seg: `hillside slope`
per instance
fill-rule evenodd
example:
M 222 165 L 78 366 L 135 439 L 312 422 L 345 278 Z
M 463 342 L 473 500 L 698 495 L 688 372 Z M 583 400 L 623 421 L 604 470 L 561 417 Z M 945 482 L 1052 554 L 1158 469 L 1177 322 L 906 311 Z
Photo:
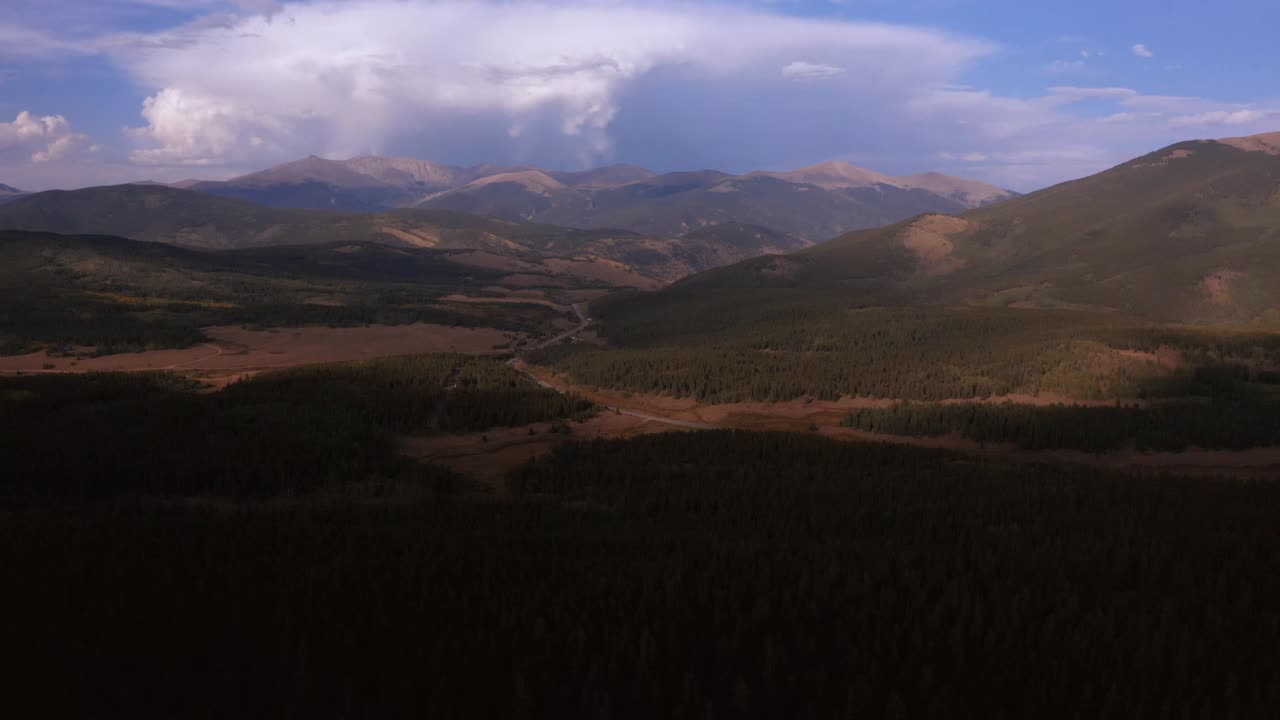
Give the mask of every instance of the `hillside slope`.
M 928 215 L 885 228 L 851 233 L 791 256 L 755 259 L 687 280 L 682 287 L 835 287 L 881 301 L 959 302 L 1022 307 L 1063 307 L 1118 311 L 1167 321 L 1280 323 L 1280 155 L 1260 140 L 1230 141 L 1195 141 L 1176 144 L 1101 173 L 957 216 Z

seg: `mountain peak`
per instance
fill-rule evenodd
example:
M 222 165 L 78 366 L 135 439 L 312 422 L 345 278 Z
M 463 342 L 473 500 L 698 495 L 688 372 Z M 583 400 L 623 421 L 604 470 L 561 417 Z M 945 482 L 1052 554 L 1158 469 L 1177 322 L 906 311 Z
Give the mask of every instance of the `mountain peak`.
M 7 195 L 22 194 L 22 191 L 18 189 L 8 185 L 0 183 L 0 195 Z
M 888 183 L 889 178 L 881 173 L 840 161 L 827 161 L 787 172 L 763 173 L 758 174 L 794 182 L 813 185 L 827 189 L 869 187 L 877 184 Z
M 310 182 L 319 182 L 345 188 L 374 187 L 387 184 L 382 181 L 348 167 L 345 163 L 313 155 L 309 157 L 229 180 L 230 184 L 251 186 L 279 184 L 298 184 Z

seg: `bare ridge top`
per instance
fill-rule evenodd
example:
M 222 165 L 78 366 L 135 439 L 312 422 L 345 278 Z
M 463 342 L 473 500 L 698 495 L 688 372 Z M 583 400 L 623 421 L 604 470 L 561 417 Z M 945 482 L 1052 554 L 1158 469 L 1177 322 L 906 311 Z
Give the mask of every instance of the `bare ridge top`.
M 829 161 L 786 172 L 764 172 L 752 174 L 772 177 L 798 183 L 810 184 L 827 189 L 838 188 L 868 187 L 879 183 L 892 184 L 889 177 L 880 173 L 839 161 Z
M 1274 155 L 1280 155 L 1280 132 L 1272 132 L 1249 136 L 1221 139 L 1217 142 L 1251 152 L 1263 152 Z

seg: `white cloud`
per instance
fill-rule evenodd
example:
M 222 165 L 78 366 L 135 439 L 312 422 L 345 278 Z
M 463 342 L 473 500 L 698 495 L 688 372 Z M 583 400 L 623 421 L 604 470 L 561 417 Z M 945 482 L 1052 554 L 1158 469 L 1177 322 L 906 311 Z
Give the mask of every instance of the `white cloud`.
M 784 77 L 799 79 L 821 79 L 843 74 L 846 69 L 832 65 L 811 63 L 802 61 L 793 61 L 782 68 L 781 72 Z
M 1254 109 L 1240 109 L 1242 110 L 1229 111 L 1221 110 L 1174 117 L 1169 120 L 1169 125 L 1175 128 L 1217 126 L 1238 126 L 1255 124 L 1275 113 Z
M 74 132 L 64 116 L 37 116 L 25 111 L 18 114 L 13 122 L 0 124 L 0 156 L 11 155 L 27 156 L 31 163 L 44 163 L 64 159 L 79 151 L 95 151 L 87 135 Z
M 935 31 L 883 24 L 795 18 L 724 6 L 661 6 L 583 1 L 554 7 L 527 3 L 366 1 L 285 5 L 273 19 L 259 16 L 119 40 L 112 52 L 137 82 L 153 89 L 142 111 L 147 125 L 130 133 L 139 144 L 132 159 L 144 164 L 244 162 L 249 156 L 262 161 L 310 151 L 338 155 L 380 151 L 397 138 L 460 124 L 477 127 L 500 122 L 514 141 L 572 144 L 583 163 L 608 157 L 612 146 L 611 129 L 624 94 L 652 72 L 675 72 L 686 78 L 704 77 L 712 87 L 762 83 L 781 66 L 783 79 L 836 78 L 864 96 L 889 97 L 925 83 L 944 82 L 993 49 L 986 43 Z M 852 75 L 841 68 L 874 63 L 877 73 Z
M 1139 43 L 1132 46 L 1131 51 L 1135 56 L 1143 58 L 1149 58 L 1154 57 L 1154 52 L 1148 49 L 1145 44 Z
M 244 150 L 262 148 L 266 143 L 263 136 L 288 134 L 288 126 L 273 116 L 256 114 L 250 110 L 206 96 L 190 96 L 177 87 L 164 90 L 145 100 L 142 114 L 148 123 L 146 127 L 127 130 L 128 134 L 148 147 L 132 152 L 131 159 L 136 163 L 148 165 L 217 165 Z
M 225 176 L 314 153 L 333 157 L 384 151 L 451 162 L 535 163 L 556 168 L 618 159 L 669 169 L 715 167 L 730 171 L 793 167 L 839 156 L 895 174 L 941 169 L 1024 190 L 1096 171 L 1190 135 L 1187 127 L 1223 125 L 1234 136 L 1272 129 L 1277 102 L 1225 103 L 1203 98 L 1146 95 L 1130 87 L 1068 87 L 1065 75 L 1043 92 L 1018 98 L 986 90 L 970 71 L 997 49 L 984 41 L 936 29 L 778 15 L 751 5 L 637 0 L 327 0 L 281 3 L 270 0 L 129 0 L 204 13 L 194 22 L 157 32 L 110 32 L 89 38 L 86 28 L 128 28 L 120 22 L 45 22 L 46 35 L 0 24 L 0 54 L 20 52 L 36 60 L 98 52 L 117 64 L 146 96 L 138 128 L 126 132 L 133 166 L 71 156 L 66 146 L 86 147 L 87 138 L 0 152 L 0 179 L 26 187 L 49 187 L 62 172 L 68 183 Z M 1070 38 L 1052 72 L 1087 72 L 1102 54 L 1088 38 Z M 66 0 L 53 6 L 117 17 L 122 5 L 91 0 Z M 39 10 L 38 0 L 10 0 Z

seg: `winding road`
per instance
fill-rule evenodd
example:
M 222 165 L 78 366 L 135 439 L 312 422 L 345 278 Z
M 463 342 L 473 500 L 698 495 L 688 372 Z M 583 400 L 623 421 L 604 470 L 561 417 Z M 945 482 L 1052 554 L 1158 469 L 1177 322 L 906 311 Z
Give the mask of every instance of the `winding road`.
M 204 343 L 203 346 L 214 351 L 214 353 L 191 360 L 172 364 L 158 369 L 163 370 L 171 370 L 180 368 L 185 365 L 189 365 L 223 355 L 225 351 L 221 348 L 208 343 Z
M 693 430 L 708 430 L 725 429 L 720 426 L 660 416 L 622 407 L 604 406 L 606 411 L 650 421 Z M 578 303 L 570 305 L 578 318 L 579 325 L 555 336 L 536 345 L 534 349 L 544 349 L 561 342 L 583 331 L 593 322 L 583 311 Z M 507 364 L 515 371 L 544 388 L 565 395 L 565 391 L 522 367 L 517 367 L 518 355 L 508 360 Z

